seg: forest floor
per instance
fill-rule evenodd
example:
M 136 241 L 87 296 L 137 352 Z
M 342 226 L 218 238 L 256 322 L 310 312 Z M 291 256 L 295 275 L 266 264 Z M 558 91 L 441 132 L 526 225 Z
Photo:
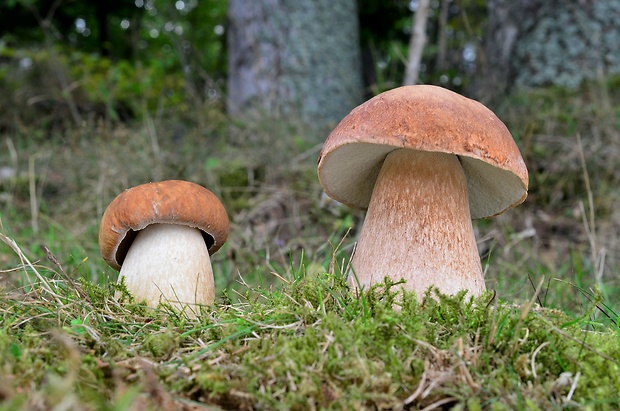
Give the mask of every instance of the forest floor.
M 364 216 L 325 197 L 316 177 L 316 159 L 325 135 L 273 122 L 234 124 L 210 108 L 193 126 L 173 117 L 148 117 L 136 124 L 95 121 L 54 130 L 17 121 L 2 131 L 0 162 L 0 409 L 115 409 L 513 409 L 620 409 L 620 275 L 618 238 L 620 223 L 617 159 L 620 153 L 620 102 L 609 99 L 604 85 L 594 84 L 577 91 L 541 90 L 515 95 L 496 108 L 520 146 L 530 172 L 530 193 L 525 203 L 493 219 L 473 222 L 489 292 L 474 301 L 463 295 L 448 297 L 431 292 L 421 302 L 388 281 L 357 297 L 350 292 L 342 276 Z M 201 308 L 197 319 L 162 305 L 155 311 L 136 303 L 116 283 L 117 273 L 99 257 L 97 234 L 100 217 L 108 203 L 126 187 L 164 179 L 183 179 L 203 184 L 221 198 L 232 220 L 229 242 L 212 257 L 218 295 L 215 306 Z

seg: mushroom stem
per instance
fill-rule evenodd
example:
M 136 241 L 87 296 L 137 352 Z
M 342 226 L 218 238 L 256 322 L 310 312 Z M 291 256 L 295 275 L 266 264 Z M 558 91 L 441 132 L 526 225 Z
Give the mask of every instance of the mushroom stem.
M 208 305 L 214 302 L 214 281 L 208 249 L 200 230 L 188 226 L 172 224 L 152 224 L 139 231 L 130 248 L 121 267 L 119 281 L 124 276 L 127 288 L 138 301 L 146 300 L 149 306 L 155 307 L 161 302 L 167 302 L 181 310 L 185 305 L 200 304 Z
M 353 273 L 348 277 L 351 287 L 366 286 L 382 281 L 385 276 L 395 280 L 406 279 L 405 288 L 416 292 L 420 300 L 428 287 L 434 285 L 444 294 L 454 294 L 463 289 L 467 290 L 473 295 L 479 295 L 486 289 L 470 215 L 467 182 L 459 160 L 455 155 L 402 149 L 398 149 L 387 155 L 375 184 L 360 238 L 352 260 Z

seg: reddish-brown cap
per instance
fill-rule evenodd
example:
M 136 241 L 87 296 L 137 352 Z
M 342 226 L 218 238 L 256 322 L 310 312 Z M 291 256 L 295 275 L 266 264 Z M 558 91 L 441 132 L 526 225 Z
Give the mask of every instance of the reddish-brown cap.
M 140 185 L 126 190 L 114 199 L 105 211 L 101 221 L 99 233 L 99 244 L 102 257 L 114 269 L 119 270 L 130 246 L 138 231 L 151 224 L 159 223 L 184 225 L 202 230 L 209 253 L 214 254 L 226 241 L 229 230 L 229 221 L 227 213 L 219 199 L 210 191 L 200 185 L 186 181 L 176 180 L 169 180 Z
M 435 86 L 417 85 L 397 88 L 378 95 L 352 110 L 337 126 L 328 137 L 319 156 L 318 165 L 318 177 L 325 191 L 330 197 L 350 206 L 363 209 L 367 209 L 376 179 L 387 153 L 400 148 L 434 152 L 452 153 L 458 156 L 467 177 L 471 218 L 483 218 L 499 214 L 508 208 L 519 204 L 526 199 L 528 184 L 528 172 L 517 146 L 507 128 L 493 112 L 480 103 L 443 88 Z

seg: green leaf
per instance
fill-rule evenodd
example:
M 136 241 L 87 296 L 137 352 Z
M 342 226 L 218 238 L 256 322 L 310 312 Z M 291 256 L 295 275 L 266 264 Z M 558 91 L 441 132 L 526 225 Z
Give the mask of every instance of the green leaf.
M 9 348 L 9 351 L 10 353 L 14 358 L 19 360 L 21 358 L 22 352 L 22 351 L 18 344 L 12 343 Z

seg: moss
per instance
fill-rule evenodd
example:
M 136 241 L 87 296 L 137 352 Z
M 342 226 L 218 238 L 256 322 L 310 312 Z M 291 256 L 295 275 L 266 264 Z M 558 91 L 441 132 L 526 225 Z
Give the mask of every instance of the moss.
M 59 400 L 51 391 L 63 386 L 72 400 L 95 404 L 119 402 L 126 383 L 137 388 L 127 401 L 137 401 L 137 392 L 174 392 L 176 396 L 235 409 L 402 409 L 405 400 L 410 408 L 423 408 L 442 400 L 456 409 L 540 409 L 559 408 L 569 400 L 577 406 L 616 410 L 620 404 L 617 392 L 620 387 L 620 338 L 616 329 L 585 333 L 582 326 L 589 324 L 589 309 L 579 318 L 568 317 L 564 312 L 529 305 L 515 306 L 494 299 L 491 293 L 473 299 L 463 293 L 450 297 L 429 290 L 420 303 L 414 294 L 402 291 L 400 284 L 389 280 L 376 285 L 359 296 L 352 295 L 342 276 L 317 270 L 306 273 L 302 266 L 288 284 L 271 290 L 253 289 L 248 301 L 206 309 L 198 320 L 182 319 L 171 312 L 141 317 L 134 310 L 112 311 L 100 298 L 110 298 L 111 293 L 94 288 L 88 292 L 62 287 L 54 290 L 64 295 L 59 306 L 51 300 L 29 301 L 0 300 L 6 326 L 0 336 L 0 356 L 4 372 L 2 382 L 9 388 L 7 404 L 21 401 L 14 387 L 43 387 L 35 392 L 53 405 Z M 65 325 L 51 341 L 49 331 L 58 320 Z M 150 358 L 149 362 L 135 360 L 137 356 Z
M 466 406 L 474 394 L 491 404 L 495 397 L 499 402 L 492 407 L 500 410 L 506 402 L 514 407 L 538 407 L 549 402 L 548 394 L 565 367 L 571 362 L 571 347 L 577 350 L 581 347 L 572 340 L 553 333 L 549 328 L 562 330 L 567 317 L 553 310 L 540 310 L 530 313 L 520 322 L 521 311 L 517 308 L 503 305 L 489 306 L 489 295 L 477 300 L 467 299 L 462 295 L 454 297 L 439 296 L 436 300 L 426 299 L 422 305 L 417 305 L 415 296 L 379 286 L 366 294 L 366 308 L 361 304 L 356 306 L 353 318 L 343 317 L 344 307 L 333 306 L 333 310 L 320 314 L 332 294 L 315 290 L 324 286 L 319 277 L 297 282 L 295 293 L 301 300 L 290 299 L 288 309 L 292 316 L 253 330 L 260 338 L 245 341 L 246 356 L 227 365 L 227 388 L 237 390 L 247 381 L 253 382 L 244 388 L 250 398 L 267 408 L 278 409 L 285 403 L 287 407 L 331 407 L 336 398 L 343 407 L 368 408 L 394 407 L 407 396 L 402 387 L 416 387 L 424 373 L 435 373 L 435 378 L 448 378 L 439 390 L 462 399 Z M 469 366 L 469 374 L 475 379 L 473 387 L 456 383 L 464 376 L 450 371 L 450 377 L 441 377 L 446 370 L 454 370 L 464 358 Z M 534 380 L 530 367 L 533 352 L 544 342 L 548 342 L 549 354 L 543 348 L 537 353 L 536 362 L 542 365 Z M 539 383 L 528 395 L 522 394 L 518 399 L 509 394 L 523 384 Z M 428 405 L 441 396 L 436 393 L 420 403 Z M 484 345 L 474 357 L 472 353 L 476 343 Z M 216 380 L 219 392 L 226 391 L 220 378 Z M 571 333 L 581 334 L 579 327 L 567 326 Z M 405 309 L 393 310 L 395 299 Z M 221 401 L 223 397 L 211 396 L 212 400 Z M 286 304 L 284 299 L 278 299 L 279 304 Z M 294 304 L 303 301 L 308 304 Z
M 145 340 L 142 347 L 155 358 L 162 359 L 167 359 L 179 345 L 179 334 L 170 329 L 166 329 L 165 331 L 150 335 Z

